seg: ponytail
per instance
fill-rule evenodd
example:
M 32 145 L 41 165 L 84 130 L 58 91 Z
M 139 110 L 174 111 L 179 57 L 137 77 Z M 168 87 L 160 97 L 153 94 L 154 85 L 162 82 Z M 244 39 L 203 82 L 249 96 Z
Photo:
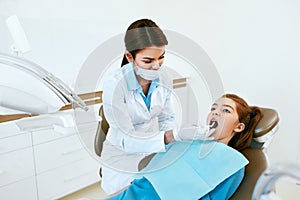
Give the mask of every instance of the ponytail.
M 246 120 L 239 121 L 245 124 L 245 129 L 241 132 L 236 133 L 231 140 L 230 140 L 228 145 L 240 151 L 250 146 L 250 144 L 252 140 L 254 131 L 256 127 L 263 115 L 262 111 L 259 107 L 253 106 L 251 107 L 250 105 L 250 111 L 248 115 L 245 119 Z

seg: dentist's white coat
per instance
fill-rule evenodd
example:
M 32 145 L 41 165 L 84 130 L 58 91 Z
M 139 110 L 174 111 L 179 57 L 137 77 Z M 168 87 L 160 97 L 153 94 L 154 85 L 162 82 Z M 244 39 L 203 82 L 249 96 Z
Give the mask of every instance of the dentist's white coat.
M 152 94 L 150 110 L 148 111 L 145 103 L 138 90 L 139 85 L 137 81 L 133 69 L 131 62 L 114 73 L 105 80 L 103 88 L 103 105 L 105 116 L 110 126 L 103 148 L 101 159 L 103 165 L 102 170 L 102 187 L 105 192 L 111 194 L 121 189 L 129 184 L 133 180 L 132 176 L 138 171 L 138 162 L 145 156 L 154 152 L 165 151 L 164 136 L 165 131 L 169 130 L 173 130 L 173 134 L 177 134 L 176 130 L 173 107 L 171 100 L 172 86 L 172 82 L 167 76 L 166 72 L 162 67 L 159 80 L 155 80 L 157 85 Z

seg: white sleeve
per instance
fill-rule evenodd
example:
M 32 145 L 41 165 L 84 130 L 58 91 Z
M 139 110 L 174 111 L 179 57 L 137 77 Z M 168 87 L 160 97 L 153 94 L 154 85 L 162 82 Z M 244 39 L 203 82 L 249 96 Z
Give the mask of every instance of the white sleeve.
M 170 89 L 166 89 L 167 91 L 166 99 L 161 113 L 160 113 L 158 117 L 160 130 L 163 131 L 173 130 L 173 135 L 176 141 L 178 141 L 180 140 L 178 136 L 176 122 L 175 118 L 174 105 L 171 98 L 172 90 Z

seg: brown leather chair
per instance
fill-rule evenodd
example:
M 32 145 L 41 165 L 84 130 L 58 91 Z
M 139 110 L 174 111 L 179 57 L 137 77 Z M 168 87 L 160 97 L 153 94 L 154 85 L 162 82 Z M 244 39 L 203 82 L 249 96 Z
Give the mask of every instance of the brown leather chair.
M 99 111 L 99 115 L 102 119 L 103 120 L 99 121 L 97 131 L 95 137 L 94 143 L 94 147 L 95 153 L 99 156 L 101 156 L 102 149 L 103 147 L 103 143 L 106 138 L 107 133 L 109 128 L 109 125 L 105 117 L 103 109 L 103 107 L 101 104 Z
M 94 142 L 94 149 L 96 154 L 97 154 L 100 158 L 103 147 L 103 142 L 105 141 L 106 137 L 109 127 L 109 125 L 105 117 L 103 109 L 103 105 L 101 105 L 99 111 L 99 116 L 102 118 L 101 121 L 99 121 L 95 137 Z M 100 166 L 99 172 L 99 176 L 102 177 L 102 170 Z
M 263 117 L 260 121 L 255 130 L 253 140 L 250 147 L 240 152 L 249 160 L 249 164 L 246 166 L 244 179 L 237 190 L 231 198 L 231 200 L 250 200 L 256 183 L 259 177 L 268 166 L 268 160 L 264 150 L 269 143 L 272 139 L 277 129 L 279 121 L 279 116 L 276 110 L 268 108 L 262 108 L 263 112 Z M 102 121 L 99 122 L 98 128 L 95 139 L 95 151 L 98 156 L 101 156 L 102 146 L 106 136 L 109 126 L 106 120 L 104 115 L 102 105 L 99 110 L 99 114 L 102 118 Z M 143 159 L 139 164 L 139 170 L 143 169 L 150 161 L 155 154 L 151 154 Z M 101 175 L 101 168 L 100 170 L 100 177 Z

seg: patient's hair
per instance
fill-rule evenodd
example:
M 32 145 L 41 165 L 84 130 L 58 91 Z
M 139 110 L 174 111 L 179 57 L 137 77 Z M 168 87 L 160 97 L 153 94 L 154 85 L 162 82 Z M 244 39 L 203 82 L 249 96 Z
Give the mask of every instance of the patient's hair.
M 141 50 L 147 47 L 156 46 L 163 46 L 168 44 L 167 38 L 166 37 L 162 30 L 160 29 L 156 23 L 149 19 L 141 19 L 132 23 L 128 28 L 126 32 L 124 40 L 126 49 L 130 52 L 134 59 L 135 59 L 136 54 Z M 121 67 L 129 62 L 127 60 L 125 56 L 125 54 L 122 61 Z
M 237 132 L 229 142 L 228 145 L 240 151 L 250 146 L 254 131 L 258 123 L 263 116 L 262 110 L 259 107 L 255 106 L 249 106 L 245 100 L 238 96 L 234 94 L 226 94 L 221 97 L 226 98 L 228 98 L 234 101 L 236 105 L 236 110 L 239 117 L 239 122 L 244 123 L 245 127 L 243 131 L 241 132 Z

